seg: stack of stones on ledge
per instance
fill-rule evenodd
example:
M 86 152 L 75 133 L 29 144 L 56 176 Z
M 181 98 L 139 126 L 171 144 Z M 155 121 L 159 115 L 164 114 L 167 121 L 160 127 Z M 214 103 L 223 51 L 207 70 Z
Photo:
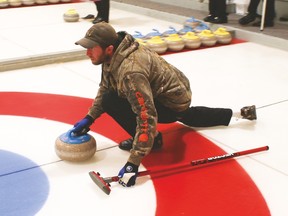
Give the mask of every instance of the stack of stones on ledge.
M 152 32 L 145 35 L 138 31 L 135 31 L 135 34 L 131 35 L 141 44 L 147 46 L 159 54 L 163 54 L 168 51 L 174 52 L 178 52 L 184 49 L 196 49 L 202 47 L 200 46 L 209 47 L 214 46 L 216 43 L 221 44 L 228 44 L 232 41 L 232 37 L 230 33 L 226 29 L 222 27 L 218 28 L 216 31 L 212 31 L 206 23 L 193 17 L 191 17 L 185 21 L 182 29 L 178 30 L 170 26 L 168 30 L 161 33 L 156 29 L 152 29 Z
M 0 0 L 0 8 L 16 7 L 27 6 L 47 5 L 51 4 L 64 3 L 68 3 L 73 1 L 71 0 Z

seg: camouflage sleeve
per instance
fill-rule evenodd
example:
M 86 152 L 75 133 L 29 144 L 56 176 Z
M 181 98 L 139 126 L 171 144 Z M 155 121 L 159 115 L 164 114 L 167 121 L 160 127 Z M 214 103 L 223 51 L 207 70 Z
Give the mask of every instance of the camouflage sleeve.
M 125 76 L 123 80 L 124 84 L 124 91 L 127 96 L 127 99 L 131 105 L 133 111 L 136 115 L 136 119 L 137 123 L 136 133 L 134 139 L 133 147 L 130 152 L 130 156 L 128 161 L 139 166 L 142 160 L 151 150 L 156 132 L 157 118 L 157 113 L 155 107 L 152 93 L 149 81 L 143 74 L 139 73 L 133 73 Z
M 103 71 L 102 73 L 101 82 L 100 82 L 98 91 L 96 96 L 91 107 L 89 108 L 88 115 L 90 115 L 94 120 L 98 118 L 104 112 L 102 106 L 102 98 L 104 93 L 108 91 L 108 80 L 106 76 L 105 78 Z

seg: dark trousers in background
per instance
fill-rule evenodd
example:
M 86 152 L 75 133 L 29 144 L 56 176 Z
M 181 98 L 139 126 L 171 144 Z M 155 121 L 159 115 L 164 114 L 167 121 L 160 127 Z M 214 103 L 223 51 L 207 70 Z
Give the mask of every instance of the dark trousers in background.
M 269 21 L 273 21 L 273 18 L 274 20 L 276 14 L 275 13 L 275 0 L 267 0 L 265 15 L 265 20 Z M 260 1 L 261 0 L 250 0 L 250 2 L 248 8 L 248 13 L 255 15 L 257 14 L 257 9 L 259 5 Z
M 97 13 L 97 18 L 101 18 L 106 22 L 108 23 L 109 21 L 109 16 L 110 4 L 110 0 L 100 0 L 102 1 L 97 0 L 99 1 L 94 1 L 94 3 L 95 3 L 98 14 Z
M 209 6 L 208 4 L 209 9 L 209 13 L 214 17 L 225 18 L 227 17 L 226 10 L 226 0 L 209 0 Z

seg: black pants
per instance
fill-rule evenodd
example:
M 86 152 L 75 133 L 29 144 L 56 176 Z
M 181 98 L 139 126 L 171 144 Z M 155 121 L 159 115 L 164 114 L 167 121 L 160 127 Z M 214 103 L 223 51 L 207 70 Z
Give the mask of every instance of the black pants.
M 95 1 L 94 3 L 95 3 L 98 14 L 97 15 L 98 18 L 102 18 L 104 21 L 108 23 L 109 21 L 109 16 L 110 4 L 110 0 L 103 0 L 99 1 Z
M 265 21 L 273 21 L 273 20 L 275 17 L 275 0 L 267 0 L 265 15 Z M 250 0 L 250 2 L 248 8 L 248 13 L 256 15 L 257 13 L 257 9 L 260 2 L 260 0 Z
M 194 127 L 207 127 L 223 125 L 228 126 L 232 116 L 232 110 L 230 109 L 219 108 L 197 107 L 191 107 L 183 112 L 176 112 L 164 106 L 156 100 L 154 101 L 158 116 L 158 123 L 172 123 L 178 121 L 183 123 L 186 125 Z M 103 95 L 102 104 L 104 110 L 108 114 L 125 130 L 126 130 L 133 138 L 136 132 L 136 114 L 132 111 L 130 103 L 126 99 L 120 98 L 115 92 L 111 92 Z
M 209 11 L 210 15 L 215 16 L 213 17 L 225 18 L 227 17 L 226 10 L 226 0 L 209 0 Z

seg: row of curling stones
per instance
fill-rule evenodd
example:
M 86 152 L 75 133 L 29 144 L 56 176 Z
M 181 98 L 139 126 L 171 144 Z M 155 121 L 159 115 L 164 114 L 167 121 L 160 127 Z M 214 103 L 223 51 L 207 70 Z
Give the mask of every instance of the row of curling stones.
M 185 47 L 191 49 L 195 49 L 201 46 L 201 42 L 200 38 L 196 36 L 193 32 L 190 32 L 185 35 L 181 37 L 177 34 L 172 34 L 167 37 L 163 38 L 159 36 L 155 36 L 145 42 L 143 40 L 140 42 L 156 52 L 156 53 L 161 54 L 165 53 L 168 50 L 175 52 L 182 51 Z
M 79 162 L 87 160 L 93 157 L 97 149 L 96 141 L 93 136 L 89 134 L 85 134 L 78 136 L 74 135 L 70 130 L 67 132 L 62 134 L 56 139 L 55 144 L 55 151 L 58 157 L 63 160 L 74 162 Z
M 224 28 L 219 28 L 214 32 L 207 30 L 203 30 L 200 34 L 196 34 L 193 32 L 188 32 L 184 35 L 172 34 L 166 37 L 155 36 L 150 39 L 146 40 L 141 39 L 136 37 L 136 39 L 140 44 L 145 45 L 159 54 L 162 54 L 169 50 L 173 52 L 177 52 L 183 50 L 184 48 L 189 49 L 197 49 L 202 45 L 208 47 L 213 46 L 217 43 L 222 44 L 228 44 L 231 42 L 232 38 L 231 34 Z
M 198 34 L 201 39 L 203 43 L 203 45 L 210 46 L 211 43 L 211 46 L 215 45 L 216 43 L 217 42 L 221 44 L 228 44 L 231 42 L 232 38 L 231 34 L 230 33 L 226 31 L 226 29 L 222 27 L 218 28 L 215 32 L 212 32 L 207 24 L 204 22 L 193 17 L 188 18 L 190 19 L 185 20 L 184 25 L 183 23 L 184 27 L 182 30 L 179 31 L 184 31 L 184 32 L 190 29 L 191 29 Z M 213 41 L 215 41 L 214 37 L 216 38 L 216 42 Z M 207 44 L 206 42 L 207 40 Z
M 61 2 L 68 3 L 68 2 L 72 2 L 72 0 L 0 0 L 0 8 L 3 8 L 11 6 L 13 7 L 17 7 L 22 5 L 29 6 L 37 4 L 43 5 L 41 4 L 49 4 L 49 3 L 53 4 Z
M 185 20 L 184 25 L 183 23 L 183 28 L 180 30 L 179 31 L 180 33 L 184 33 L 188 31 L 192 31 L 198 33 L 199 33 L 204 30 L 210 30 L 210 27 L 203 21 L 197 19 L 193 17 L 188 18 L 190 19 Z
M 167 30 L 162 33 L 158 30 L 154 28 L 151 32 L 145 35 L 142 35 L 142 33 L 138 31 L 135 31 L 136 34 L 132 35 L 136 38 L 146 39 L 150 39 L 155 36 L 166 37 L 170 35 L 171 34 L 176 34 L 183 35 L 187 33 L 188 32 L 194 32 L 197 34 L 203 31 L 204 30 L 210 30 L 209 26 L 202 21 L 196 19 L 192 17 L 191 18 L 187 20 L 184 22 L 184 26 L 182 29 L 178 30 L 177 31 L 174 27 L 170 26 L 168 30 Z

